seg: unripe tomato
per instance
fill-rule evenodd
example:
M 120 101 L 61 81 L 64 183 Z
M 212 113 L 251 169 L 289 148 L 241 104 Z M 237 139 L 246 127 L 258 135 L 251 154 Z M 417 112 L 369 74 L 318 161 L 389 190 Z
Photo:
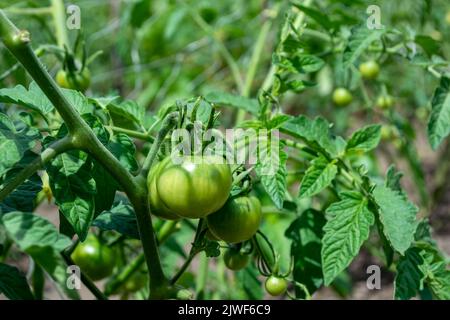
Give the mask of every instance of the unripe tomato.
M 383 95 L 379 97 L 378 97 L 376 105 L 380 108 L 383 109 L 388 109 L 393 106 L 394 101 L 392 97 L 388 95 Z
M 163 162 L 159 162 L 151 168 L 147 179 L 147 183 L 149 195 L 149 201 L 150 205 L 151 213 L 161 218 L 169 220 L 177 220 L 181 217 L 169 210 L 165 205 L 160 198 L 156 185 L 156 177 L 159 175 Z
M 239 251 L 240 250 L 232 249 L 227 249 L 224 254 L 224 262 L 228 269 L 236 271 L 245 268 L 248 264 L 250 259 L 248 254 L 244 254 Z
M 268 293 L 273 296 L 278 296 L 282 295 L 286 292 L 287 288 L 287 281 L 283 278 L 278 277 L 273 275 L 271 275 L 271 276 L 267 278 L 265 284 L 265 288 Z
M 381 129 L 381 139 L 386 141 L 391 140 L 398 139 L 399 135 L 398 129 L 394 126 L 390 125 L 383 125 Z
M 352 102 L 353 98 L 352 95 L 347 89 L 343 88 L 337 88 L 333 93 L 333 101 L 337 106 L 341 106 L 343 107 L 348 105 Z
M 174 163 L 170 157 L 163 160 L 155 180 L 157 192 L 163 204 L 171 211 L 184 218 L 200 218 L 205 217 L 221 208 L 228 198 L 232 184 L 232 175 L 229 166 L 224 163 L 224 158 L 213 156 L 190 156 L 188 157 L 183 157 L 181 164 Z
M 144 287 L 144 286 L 147 282 L 147 277 L 146 273 L 141 271 L 137 271 L 124 283 L 120 289 L 123 292 L 129 293 L 133 293 L 138 291 Z
M 361 64 L 360 63 L 359 70 L 363 78 L 368 79 L 374 79 L 379 75 L 380 69 L 379 64 L 375 61 L 371 60 Z
M 98 281 L 111 275 L 115 265 L 115 254 L 113 250 L 107 246 L 102 244 L 96 236 L 92 234 L 89 234 L 84 242 L 78 244 L 71 256 L 75 264 L 80 267 L 81 271 L 85 273 L 92 281 Z
M 212 234 L 218 238 L 229 243 L 237 243 L 245 241 L 249 239 L 256 234 L 260 224 L 262 216 L 260 201 L 255 197 L 248 197 L 243 196 L 229 199 L 221 209 L 207 217 L 207 222 Z
M 82 92 L 86 91 L 90 84 L 91 78 L 90 71 L 85 67 L 82 72 L 77 72 L 73 74 L 69 74 L 63 69 L 59 70 L 56 76 L 56 81 L 60 87 L 74 90 L 78 90 Z

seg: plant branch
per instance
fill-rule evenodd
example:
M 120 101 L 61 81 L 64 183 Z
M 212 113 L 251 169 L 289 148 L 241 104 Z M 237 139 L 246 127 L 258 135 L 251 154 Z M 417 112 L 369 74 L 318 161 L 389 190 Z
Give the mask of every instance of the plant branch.
M 9 50 L 24 67 L 26 70 L 39 86 L 52 103 L 65 122 L 70 134 L 74 133 L 75 129 L 79 128 L 82 123 L 86 129 L 90 129 L 84 122 L 79 114 L 64 96 L 59 88 L 40 62 L 30 46 L 30 36 L 28 31 L 22 30 L 18 30 L 6 16 L 2 10 L 0 10 L 0 35 L 5 45 Z
M 269 18 L 263 24 L 260 31 L 250 60 L 248 69 L 245 80 L 244 86 L 242 92 L 241 91 L 242 96 L 246 97 L 250 96 L 252 86 L 256 73 L 266 42 L 268 35 L 272 25 L 273 19 Z M 246 113 L 244 109 L 239 109 L 236 121 L 238 124 L 243 121 Z M 280 4 L 276 4 L 274 10 L 273 16 L 277 16 Z
M 137 271 L 138 271 L 145 262 L 145 257 L 144 253 L 141 253 L 128 264 L 119 274 L 113 281 L 109 282 L 105 290 L 105 294 L 108 295 L 112 294 L 125 282 Z M 171 234 L 177 230 L 178 221 L 166 221 L 159 230 L 157 238 L 160 245 L 166 241 Z
M 37 157 L 21 171 L 17 174 L 8 182 L 4 186 L 0 191 L 0 202 L 2 201 L 12 192 L 19 186 L 39 170 L 43 168 L 43 166 L 58 155 L 67 151 L 74 148 L 70 137 L 66 137 L 53 143 L 47 148 Z
M 8 7 L 10 8 L 5 8 L 4 11 L 9 14 L 26 15 L 44 15 L 51 14 L 51 7 L 31 8 L 24 8 L 12 7 Z
M 54 22 L 57 42 L 58 46 L 64 49 L 70 50 L 70 45 L 66 25 L 66 19 L 65 8 L 63 0 L 51 0 L 51 14 L 52 12 Z
M 98 300 L 109 300 L 94 283 L 94 282 L 81 271 L 80 272 L 80 280 Z M 71 259 L 70 255 L 65 252 L 61 252 L 62 255 L 68 266 L 69 265 L 75 265 L 74 261 Z
M 198 247 L 198 244 L 203 228 L 203 219 L 200 219 L 197 226 L 196 231 L 190 252 L 188 257 L 184 262 L 182 266 L 170 281 L 170 284 L 173 285 L 175 284 L 187 269 L 190 265 L 195 256 L 203 250 Z
M 167 292 L 167 280 L 164 275 L 160 261 L 157 243 L 152 224 L 147 196 L 146 180 L 141 177 L 134 178 L 121 164 L 107 148 L 101 143 L 92 130 L 75 109 L 64 96 L 59 88 L 42 65 L 31 48 L 29 35 L 27 31 L 19 31 L 0 9 L 0 35 L 5 45 L 29 73 L 52 103 L 63 119 L 68 129 L 74 147 L 85 151 L 92 155 L 116 180 L 123 188 L 135 210 L 141 239 L 149 272 L 152 296 L 163 297 Z
M 144 162 L 140 175 L 142 177 L 146 178 L 153 163 L 162 144 L 165 138 L 172 128 L 177 124 L 178 120 L 178 114 L 175 112 L 168 115 L 165 119 L 161 129 L 158 133 L 157 137 L 150 150 L 147 157 Z
M 118 127 L 112 126 L 107 126 L 105 127 L 117 133 L 122 133 L 126 134 L 131 137 L 142 140 L 143 141 L 154 142 L 154 137 L 149 134 L 133 130 L 126 129 Z

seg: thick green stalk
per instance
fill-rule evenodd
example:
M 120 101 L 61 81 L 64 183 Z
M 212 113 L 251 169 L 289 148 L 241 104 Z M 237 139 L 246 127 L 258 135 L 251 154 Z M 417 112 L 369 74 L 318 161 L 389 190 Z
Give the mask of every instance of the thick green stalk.
M 264 23 L 259 33 L 250 61 L 247 73 L 245 80 L 244 86 L 241 93 L 242 96 L 246 97 L 250 96 L 251 90 L 252 85 L 256 74 L 263 50 L 265 46 L 268 35 L 272 25 L 273 20 L 269 17 Z M 245 110 L 239 109 L 236 121 L 238 124 L 243 121 L 246 113 Z M 274 16 L 278 15 L 278 12 L 280 4 L 276 4 L 274 10 Z
M 120 273 L 114 280 L 109 283 L 105 290 L 105 294 L 108 295 L 112 294 L 124 283 L 137 271 L 141 268 L 145 261 L 145 255 L 142 253 L 132 260 Z M 166 221 L 161 228 L 158 233 L 158 243 L 161 244 L 168 239 L 171 234 L 177 230 L 178 221 Z
M 168 290 L 167 285 L 167 280 L 164 275 L 160 261 L 156 240 L 151 220 L 147 196 L 147 191 L 145 178 L 141 177 L 134 178 L 98 139 L 92 130 L 75 109 L 64 96 L 59 88 L 42 65 L 31 48 L 29 32 L 18 30 L 0 9 L 0 35 L 5 45 L 28 72 L 52 103 L 63 119 L 68 129 L 73 147 L 87 152 L 103 165 L 123 188 L 135 210 L 141 239 L 151 280 L 151 290 L 154 296 L 164 298 Z M 35 168 L 25 169 L 30 171 Z M 154 155 L 149 156 L 154 159 Z M 146 162 L 151 164 L 151 160 Z
M 55 26 L 56 36 L 58 46 L 62 48 L 66 48 L 70 51 L 70 45 L 68 36 L 67 31 L 66 22 L 66 18 L 64 2 L 63 0 L 51 0 L 51 10 Z

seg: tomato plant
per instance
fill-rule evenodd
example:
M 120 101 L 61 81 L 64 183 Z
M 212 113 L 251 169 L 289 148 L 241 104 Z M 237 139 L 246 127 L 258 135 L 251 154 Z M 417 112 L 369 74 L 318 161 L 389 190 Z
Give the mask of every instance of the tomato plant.
M 394 299 L 450 299 L 448 233 L 450 133 L 450 31 L 448 23 L 448 0 L 338 1 L 323 0 L 177 1 L 153 0 L 77 2 L 82 19 L 63 0 L 35 1 L 0 1 L 0 201 L 0 299 L 90 299 L 265 299 L 372 298 L 391 293 Z M 372 286 L 368 268 L 376 264 L 380 271 L 381 290 L 353 290 Z M 81 284 L 85 290 L 76 290 L 72 284 Z M 374 8 L 381 14 L 369 14 Z

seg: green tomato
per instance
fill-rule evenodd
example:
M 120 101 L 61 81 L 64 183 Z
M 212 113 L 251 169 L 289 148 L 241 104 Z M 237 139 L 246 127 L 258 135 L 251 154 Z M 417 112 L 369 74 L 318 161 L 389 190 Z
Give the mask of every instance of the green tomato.
M 278 277 L 273 275 L 271 275 L 271 276 L 267 278 L 265 284 L 265 288 L 268 293 L 273 296 L 280 296 L 284 294 L 286 292 L 287 288 L 287 281 L 283 278 Z
M 75 264 L 80 267 L 81 271 L 85 273 L 91 280 L 96 281 L 103 279 L 111 275 L 115 265 L 115 252 L 110 247 L 103 245 L 95 235 L 89 234 L 84 242 L 78 244 L 71 256 Z
M 163 204 L 171 211 L 184 218 L 202 218 L 216 211 L 222 207 L 226 201 L 231 190 L 232 182 L 232 175 L 229 166 L 224 163 L 224 158 L 213 156 L 191 156 L 181 158 L 181 163 L 174 163 L 170 157 L 164 159 L 160 165 L 161 166 L 155 179 L 156 187 L 157 192 Z
M 229 243 L 239 243 L 247 240 L 254 236 L 259 228 L 262 216 L 260 201 L 255 197 L 244 197 L 230 198 L 220 210 L 208 216 L 206 220 L 212 234 L 218 238 Z
M 392 97 L 388 95 L 385 95 L 378 97 L 376 104 L 379 108 L 384 109 L 389 109 L 394 103 L 394 101 Z
M 374 79 L 378 77 L 380 71 L 380 67 L 376 61 L 371 60 L 360 64 L 359 69 L 360 72 L 363 78 L 368 79 Z
M 398 130 L 395 126 L 389 125 L 383 125 L 381 129 L 381 139 L 386 141 L 398 139 L 400 135 L 399 134 Z
M 146 272 L 141 271 L 137 271 L 122 285 L 121 290 L 122 292 L 129 293 L 133 293 L 138 291 L 144 287 L 147 282 L 147 276 Z
M 223 258 L 224 258 L 225 265 L 226 265 L 228 269 L 236 271 L 245 268 L 248 264 L 250 259 L 248 254 L 244 254 L 239 251 L 235 249 L 227 249 L 224 254 Z
M 59 70 L 56 76 L 56 81 L 58 85 L 64 88 L 75 90 L 78 90 L 82 92 L 86 91 L 90 85 L 91 79 L 90 71 L 86 68 L 81 72 L 77 72 L 73 74 L 69 74 L 63 69 Z
M 165 165 L 165 161 L 158 163 L 152 167 L 148 175 L 147 182 L 148 189 L 149 193 L 148 197 L 150 205 L 151 213 L 161 218 L 169 220 L 177 220 L 181 218 L 169 209 L 167 207 L 161 200 L 156 186 L 156 177 L 159 176 L 162 166 Z
M 352 95 L 347 89 L 343 88 L 337 88 L 333 93 L 333 102 L 338 106 L 339 106 L 343 107 L 348 105 L 352 102 L 353 98 Z

